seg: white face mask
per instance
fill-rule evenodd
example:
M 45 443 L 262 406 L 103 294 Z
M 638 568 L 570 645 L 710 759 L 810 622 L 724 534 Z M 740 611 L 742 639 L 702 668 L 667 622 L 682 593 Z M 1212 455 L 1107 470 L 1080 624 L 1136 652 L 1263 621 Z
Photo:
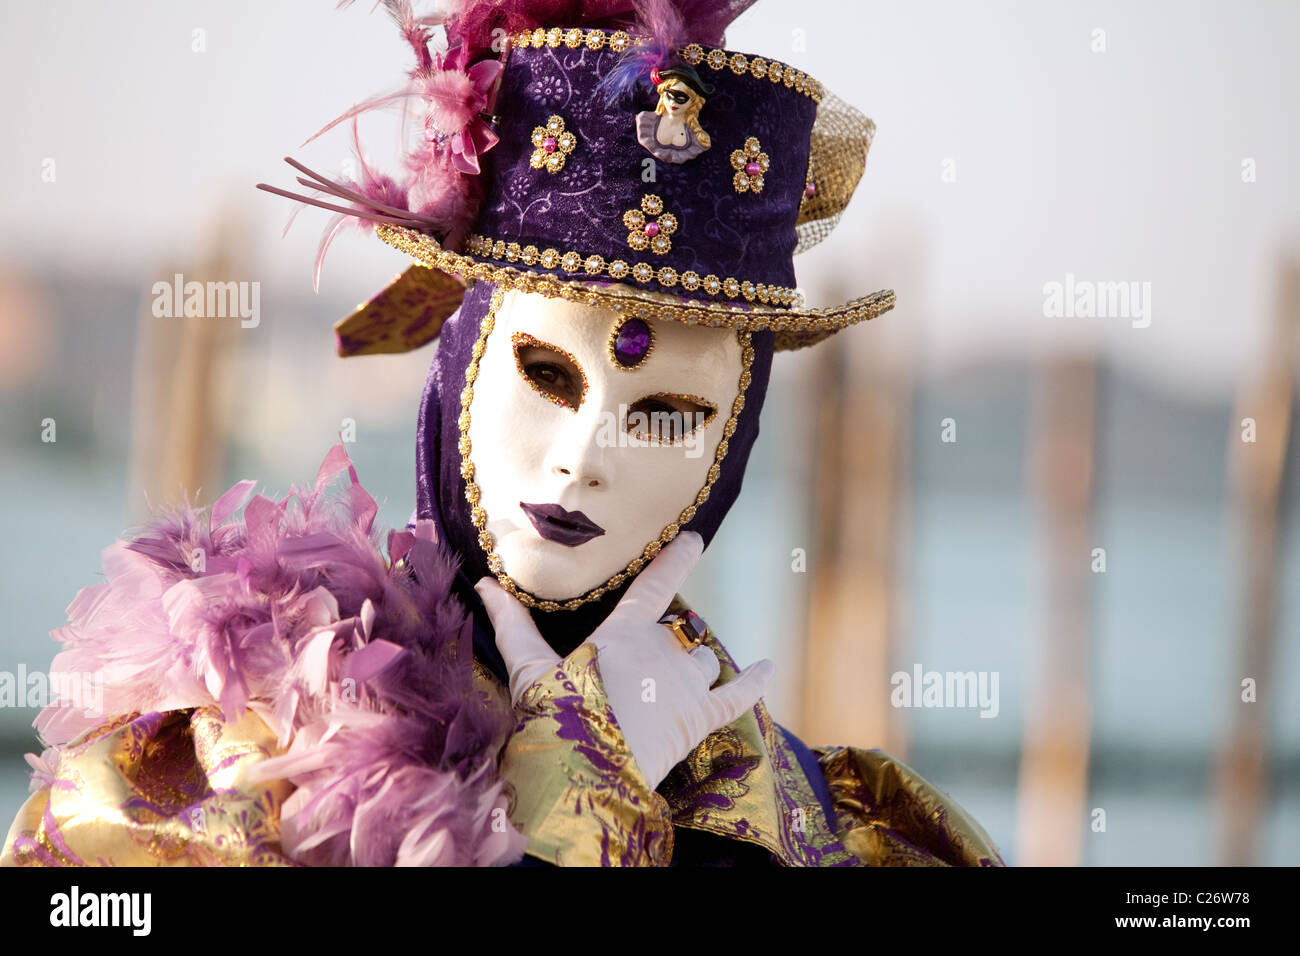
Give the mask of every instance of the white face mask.
M 505 293 L 483 351 L 469 409 L 470 460 L 502 572 L 537 599 L 562 601 L 582 595 L 620 573 L 691 506 L 704 486 L 740 388 L 744 354 L 736 331 L 645 318 L 653 343 L 641 359 L 636 335 L 623 336 L 624 367 L 614 356 L 615 330 L 639 331 L 615 311 L 513 290 Z

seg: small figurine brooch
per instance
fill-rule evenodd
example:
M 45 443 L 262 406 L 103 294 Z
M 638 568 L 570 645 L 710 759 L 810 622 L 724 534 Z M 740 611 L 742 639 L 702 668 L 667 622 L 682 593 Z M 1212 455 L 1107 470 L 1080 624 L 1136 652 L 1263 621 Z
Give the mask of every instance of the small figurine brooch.
M 697 72 L 689 66 L 675 66 L 661 70 L 652 68 L 650 76 L 659 98 L 655 110 L 639 112 L 636 117 L 637 140 L 655 157 L 666 162 L 680 164 L 695 158 L 711 146 L 710 137 L 700 124 L 699 114 L 713 88 L 703 83 Z

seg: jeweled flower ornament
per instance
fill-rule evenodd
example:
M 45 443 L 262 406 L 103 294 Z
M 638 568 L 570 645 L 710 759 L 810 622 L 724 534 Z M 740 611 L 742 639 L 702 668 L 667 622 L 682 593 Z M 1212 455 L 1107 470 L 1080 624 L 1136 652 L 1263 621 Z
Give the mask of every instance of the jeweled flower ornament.
M 577 141 L 573 133 L 566 130 L 565 120 L 560 115 L 552 115 L 544 126 L 538 126 L 534 128 L 531 139 L 534 149 L 530 159 L 530 166 L 535 169 L 545 168 L 549 173 L 558 173 L 563 169 L 568 156 L 575 149 Z
M 732 151 L 730 158 L 731 165 L 736 171 L 733 181 L 734 190 L 739 193 L 749 192 L 761 193 L 764 186 L 764 175 L 770 167 L 770 159 L 767 153 L 762 151 L 759 140 L 751 136 L 745 142 L 743 149 Z
M 679 228 L 676 216 L 664 211 L 664 202 L 659 196 L 650 194 L 642 197 L 639 209 L 632 209 L 625 212 L 622 221 L 629 231 L 627 237 L 627 244 L 632 248 L 639 251 L 649 249 L 656 254 L 662 255 L 668 253 L 672 246 L 670 236 Z

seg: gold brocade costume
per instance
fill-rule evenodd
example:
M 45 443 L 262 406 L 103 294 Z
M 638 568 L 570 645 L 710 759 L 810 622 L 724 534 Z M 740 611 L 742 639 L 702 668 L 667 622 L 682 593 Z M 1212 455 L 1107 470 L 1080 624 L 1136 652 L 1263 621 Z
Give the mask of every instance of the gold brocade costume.
M 882 751 L 837 746 L 811 750 L 829 786 L 835 819 L 829 820 L 788 736 L 771 719 L 762 701 L 732 724 L 710 735 L 651 792 L 628 749 L 603 692 L 595 649 L 584 643 L 526 692 L 517 709 L 518 722 L 501 755 L 501 773 L 515 790 L 510 819 L 530 840 L 528 854 L 559 865 L 668 865 L 673 857 L 674 829 L 696 830 L 760 846 L 784 865 L 1004 865 L 998 850 L 976 821 L 911 769 Z M 279 809 L 293 788 L 285 781 L 249 785 L 244 778 L 247 768 L 280 752 L 267 725 L 251 710 L 232 723 L 212 707 L 114 718 L 61 749 L 56 774 L 26 800 L 8 833 L 0 865 L 296 865 L 279 850 Z M 720 658 L 720 684 L 736 678 L 735 662 L 710 633 L 705 641 Z M 506 688 L 476 660 L 475 682 L 506 700 Z
M 293 788 L 283 781 L 249 787 L 240 781 L 247 767 L 276 753 L 274 733 L 250 710 L 239 721 L 226 722 L 215 707 L 113 718 L 62 748 L 55 779 L 32 794 L 21 808 L 7 836 L 0 864 L 46 866 L 85 865 L 149 866 L 160 865 L 295 865 L 279 852 L 279 808 Z

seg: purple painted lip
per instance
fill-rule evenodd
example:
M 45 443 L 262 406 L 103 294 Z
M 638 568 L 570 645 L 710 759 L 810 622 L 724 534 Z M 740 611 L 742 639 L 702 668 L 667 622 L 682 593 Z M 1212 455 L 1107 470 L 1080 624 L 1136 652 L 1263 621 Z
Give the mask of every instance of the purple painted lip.
M 531 504 L 520 502 L 520 506 L 542 538 L 570 547 L 575 547 L 605 533 L 604 529 L 592 522 L 586 515 L 579 511 L 568 511 L 557 504 Z

